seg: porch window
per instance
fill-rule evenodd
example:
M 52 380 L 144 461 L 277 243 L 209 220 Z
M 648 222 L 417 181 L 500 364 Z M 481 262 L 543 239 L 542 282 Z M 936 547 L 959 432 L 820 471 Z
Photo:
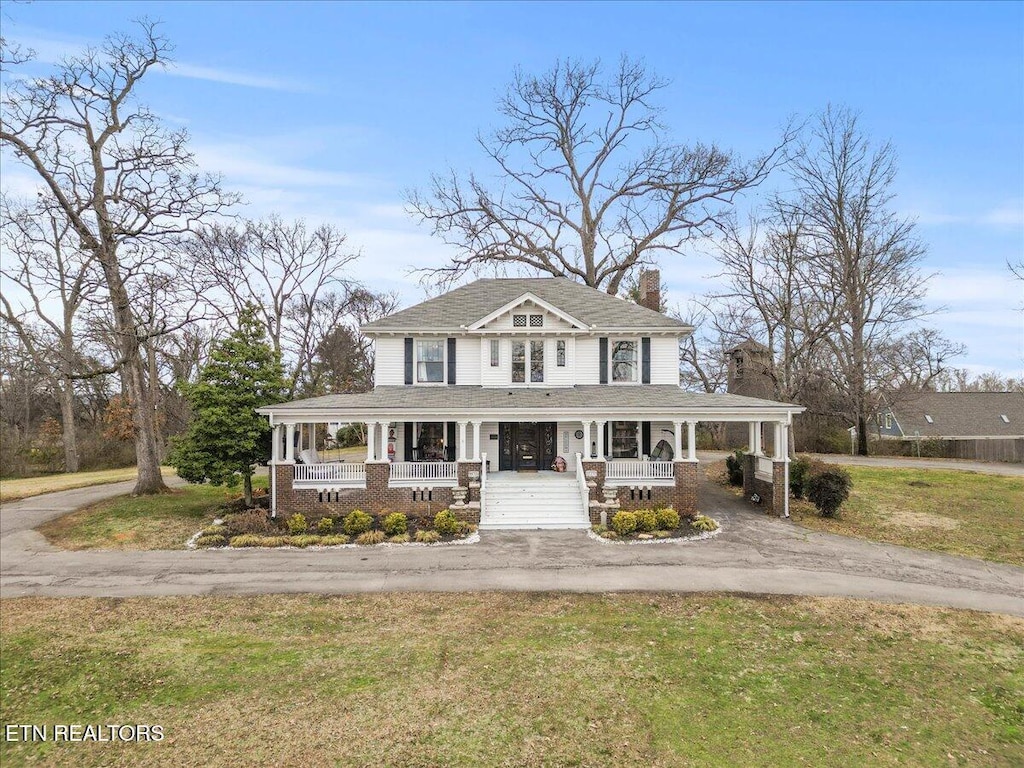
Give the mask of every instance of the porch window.
M 416 459 L 420 461 L 444 461 L 444 422 L 422 422 L 418 425 L 416 444 Z
M 419 340 L 417 344 L 417 383 L 444 383 L 444 340 Z
M 638 378 L 638 343 L 634 340 L 618 340 L 613 343 L 612 348 L 611 365 L 613 382 L 622 383 L 636 382 Z
M 544 383 L 544 340 L 538 341 L 512 340 L 511 345 L 511 383 Z M 527 371 L 529 371 L 529 378 L 527 381 Z
M 639 458 L 639 423 L 634 421 L 612 421 L 611 426 L 611 458 Z

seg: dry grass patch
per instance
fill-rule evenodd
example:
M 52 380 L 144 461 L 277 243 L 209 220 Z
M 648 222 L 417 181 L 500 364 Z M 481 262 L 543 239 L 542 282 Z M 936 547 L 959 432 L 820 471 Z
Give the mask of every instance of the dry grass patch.
M 137 469 L 132 467 L 118 469 L 39 476 L 41 477 L 0 480 L 0 502 L 7 502 L 53 492 L 111 483 L 135 480 L 137 476 Z M 166 476 L 175 474 L 173 468 L 163 466 L 162 470 Z
M 0 744 L 4 766 L 37 762 L 86 766 L 547 765 L 683 766 L 688 765 L 1012 765 L 1024 760 L 1021 701 L 1024 691 L 1024 620 L 961 611 L 882 605 L 849 600 L 688 595 L 405 594 L 344 597 L 170 598 L 121 600 L 5 599 L 0 619 L 4 648 L 0 698 L 6 722 L 130 722 L 163 724 L 168 740 L 152 745 Z

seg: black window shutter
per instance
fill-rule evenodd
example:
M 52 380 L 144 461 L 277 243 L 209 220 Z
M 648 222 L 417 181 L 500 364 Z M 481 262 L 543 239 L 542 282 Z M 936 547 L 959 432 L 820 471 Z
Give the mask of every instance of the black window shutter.
M 611 422 L 606 422 L 604 426 L 604 458 L 610 458 L 612 453 L 611 442 Z
M 446 461 L 454 461 L 456 458 L 456 452 L 457 448 L 456 443 L 456 422 L 446 422 L 447 440 Z
M 456 338 L 447 338 L 447 382 L 450 386 L 456 384 Z
M 641 354 L 642 376 L 642 384 L 651 384 L 651 337 L 641 337 Z
M 651 422 L 647 421 L 641 422 L 642 442 L 642 447 L 641 454 L 643 455 L 650 456 L 651 452 Z
M 608 337 L 601 337 L 599 340 L 599 350 L 600 384 L 608 384 Z
M 413 384 L 414 363 L 413 358 L 413 338 L 407 336 L 404 340 L 404 356 L 405 378 L 405 384 L 409 385 Z
M 414 434 L 413 436 L 414 426 L 412 422 L 405 422 L 403 426 L 405 441 L 404 459 L 407 463 L 413 461 Z

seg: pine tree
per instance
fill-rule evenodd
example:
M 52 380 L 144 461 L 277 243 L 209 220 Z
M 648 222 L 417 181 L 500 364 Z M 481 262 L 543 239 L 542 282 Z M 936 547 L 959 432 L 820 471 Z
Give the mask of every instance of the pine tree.
M 215 345 L 209 362 L 202 370 L 196 383 L 182 386 L 183 394 L 193 408 L 194 418 L 186 433 L 175 441 L 169 460 L 181 477 L 189 482 L 235 487 L 240 481 L 244 484 L 245 504 L 252 507 L 252 477 L 256 465 L 268 458 L 271 444 L 271 429 L 267 420 L 255 412 L 256 407 L 282 402 L 285 387 L 283 368 L 279 358 L 267 342 L 265 330 L 257 318 L 256 308 L 250 304 L 241 312 L 237 331 Z

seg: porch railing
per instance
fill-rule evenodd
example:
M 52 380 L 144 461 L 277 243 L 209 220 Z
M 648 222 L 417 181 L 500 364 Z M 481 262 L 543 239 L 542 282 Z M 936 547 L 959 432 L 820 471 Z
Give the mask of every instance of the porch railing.
M 439 481 L 452 482 L 457 481 L 457 462 L 395 462 L 390 465 L 390 482 Z
M 293 477 L 295 485 L 337 485 L 357 487 L 365 485 L 365 465 L 361 463 L 321 463 L 295 464 Z
M 480 513 L 482 519 L 486 506 L 487 469 L 487 457 L 486 453 L 481 453 L 480 480 L 480 486 L 479 490 L 480 502 Z
M 578 488 L 581 498 L 584 512 L 589 516 L 589 489 L 586 478 L 581 453 L 575 453 L 575 469 Z
M 773 461 L 770 457 L 760 456 L 756 456 L 755 475 L 758 479 L 765 480 L 769 482 L 773 482 Z
M 630 480 L 674 480 L 673 462 L 667 461 L 648 461 L 633 459 L 613 459 L 606 462 L 606 479 L 619 481 Z

